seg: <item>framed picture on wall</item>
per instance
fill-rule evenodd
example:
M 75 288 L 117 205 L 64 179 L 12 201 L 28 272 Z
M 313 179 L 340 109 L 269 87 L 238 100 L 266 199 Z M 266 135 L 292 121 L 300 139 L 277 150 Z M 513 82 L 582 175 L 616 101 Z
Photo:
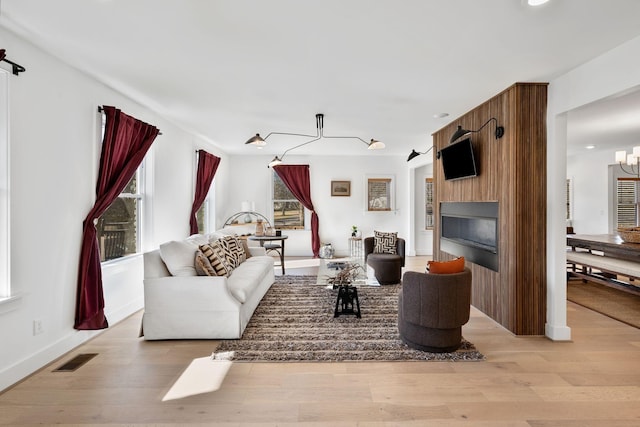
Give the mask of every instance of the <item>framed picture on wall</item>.
M 331 196 L 351 196 L 351 181 L 331 181 Z
M 393 210 L 394 199 L 393 186 L 394 184 L 392 176 L 382 176 L 378 177 L 368 176 L 366 182 L 367 191 L 366 196 L 367 211 L 389 211 Z

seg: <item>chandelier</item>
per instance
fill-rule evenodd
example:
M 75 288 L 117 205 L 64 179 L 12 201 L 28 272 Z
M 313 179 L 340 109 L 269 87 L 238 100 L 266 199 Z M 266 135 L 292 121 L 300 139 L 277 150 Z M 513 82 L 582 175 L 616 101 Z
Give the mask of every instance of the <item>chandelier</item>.
M 262 138 L 259 133 L 249 139 L 245 144 L 254 145 L 258 147 L 266 146 L 266 140 L 273 135 L 285 135 L 306 137 L 312 139 L 290 148 L 284 151 L 282 155 L 278 156 L 275 156 L 268 166 L 272 167 L 282 163 L 282 160 L 287 153 L 291 151 L 316 141 L 323 139 L 355 139 L 360 141 L 366 145 L 368 149 L 373 150 L 386 148 L 383 142 L 372 139 L 368 142 L 361 138 L 356 136 L 330 136 L 324 135 L 323 128 L 323 124 L 324 114 L 316 114 L 316 135 L 281 132 L 271 132 L 266 137 Z

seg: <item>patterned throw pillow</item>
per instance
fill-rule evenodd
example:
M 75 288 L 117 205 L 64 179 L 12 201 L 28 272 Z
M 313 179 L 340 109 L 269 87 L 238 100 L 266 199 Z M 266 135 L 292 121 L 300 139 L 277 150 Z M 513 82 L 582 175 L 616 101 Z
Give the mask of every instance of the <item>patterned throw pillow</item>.
M 396 254 L 397 232 L 384 232 L 374 231 L 374 253 L 379 254 Z
M 246 260 L 246 255 L 244 247 L 240 241 L 236 236 L 226 236 L 219 240 L 225 252 L 225 255 L 229 264 L 234 268 L 238 267 L 240 264 Z
M 194 261 L 196 271 L 199 276 L 216 276 L 216 273 L 211 264 L 209 260 L 203 253 L 199 248 L 196 252 L 195 263 Z
M 227 277 L 230 275 L 234 268 L 228 261 L 223 247 L 219 240 L 208 244 L 200 245 L 199 248 L 210 263 L 217 276 L 223 276 Z

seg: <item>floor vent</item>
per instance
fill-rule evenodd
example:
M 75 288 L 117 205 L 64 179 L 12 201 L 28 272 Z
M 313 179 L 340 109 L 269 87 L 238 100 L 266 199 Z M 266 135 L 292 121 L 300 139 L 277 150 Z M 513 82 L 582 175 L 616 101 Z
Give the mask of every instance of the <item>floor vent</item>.
M 56 369 L 52 372 L 72 372 L 76 370 L 82 366 L 94 357 L 97 356 L 97 353 L 87 353 L 83 354 L 79 354 Z

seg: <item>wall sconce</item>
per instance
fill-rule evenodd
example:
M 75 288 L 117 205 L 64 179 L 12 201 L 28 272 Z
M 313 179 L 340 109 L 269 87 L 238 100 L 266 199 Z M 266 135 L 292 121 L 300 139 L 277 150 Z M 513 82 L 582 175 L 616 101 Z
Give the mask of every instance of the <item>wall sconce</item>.
M 411 161 L 411 160 L 420 155 L 429 153 L 433 148 L 433 146 L 431 146 L 427 151 L 423 152 L 418 152 L 414 149 L 412 149 L 412 151 L 409 155 L 407 159 L 407 162 Z
M 640 146 L 634 146 L 631 154 L 627 154 L 626 151 L 615 151 L 615 161 L 619 163 L 621 170 L 625 173 L 631 175 L 635 175 L 640 179 Z M 623 161 L 627 165 L 631 167 L 631 172 L 627 171 L 623 165 Z
M 450 144 L 463 136 L 468 135 L 466 134 L 478 132 L 484 128 L 489 122 L 494 121 L 496 126 L 495 135 L 496 140 L 500 138 L 504 135 L 504 126 L 499 126 L 496 118 L 492 117 L 483 124 L 479 129 L 475 130 L 471 130 L 463 129 L 459 124 L 457 129 L 452 136 L 450 140 Z
M 373 150 L 386 148 L 383 142 L 373 139 L 368 142 L 357 136 L 325 136 L 323 132 L 323 124 L 324 114 L 316 114 L 316 135 L 280 132 L 271 132 L 266 137 L 262 138 L 259 133 L 249 139 L 244 143 L 247 144 L 254 145 L 260 148 L 266 145 L 266 140 L 272 135 L 280 135 L 301 136 L 313 139 L 288 149 L 281 155 L 275 157 L 269 164 L 269 168 L 281 163 L 282 163 L 282 160 L 288 152 L 308 144 L 325 138 L 328 139 L 356 139 L 364 143 L 368 149 Z

